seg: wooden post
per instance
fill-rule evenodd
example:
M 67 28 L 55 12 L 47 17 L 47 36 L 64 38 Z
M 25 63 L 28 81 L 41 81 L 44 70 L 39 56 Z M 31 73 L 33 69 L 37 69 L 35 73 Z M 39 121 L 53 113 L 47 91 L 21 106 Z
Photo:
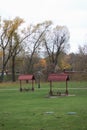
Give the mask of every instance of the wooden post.
M 20 92 L 22 92 L 22 84 L 20 79 Z
M 40 77 L 39 75 L 38 84 L 38 88 L 40 88 Z
M 52 96 L 53 95 L 52 88 L 52 81 L 50 81 L 50 90 L 49 94 Z
M 68 88 L 67 79 L 66 82 L 66 95 L 68 95 Z
M 34 81 L 32 79 L 32 91 L 34 91 Z

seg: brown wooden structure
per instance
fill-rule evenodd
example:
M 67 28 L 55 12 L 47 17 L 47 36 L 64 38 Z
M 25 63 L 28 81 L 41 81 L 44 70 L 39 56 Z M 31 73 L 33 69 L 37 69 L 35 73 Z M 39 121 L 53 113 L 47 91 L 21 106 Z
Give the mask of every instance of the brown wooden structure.
M 68 86 L 67 82 L 69 79 L 69 75 L 68 75 L 65 73 L 60 73 L 58 74 L 49 74 L 48 79 L 48 80 L 50 83 L 50 90 L 49 94 L 52 95 L 53 95 L 52 84 L 52 82 L 58 82 L 65 81 L 66 83 L 66 89 L 65 94 L 68 95 Z M 60 93 L 59 95 L 61 95 Z
M 30 89 L 23 89 L 22 86 L 22 81 L 26 81 L 28 83 L 29 80 L 32 81 L 32 89 L 30 90 L 34 91 L 34 82 L 35 78 L 34 75 L 28 75 L 30 74 L 26 75 L 20 75 L 18 78 L 18 79 L 20 82 L 20 91 L 26 90 L 27 91 Z

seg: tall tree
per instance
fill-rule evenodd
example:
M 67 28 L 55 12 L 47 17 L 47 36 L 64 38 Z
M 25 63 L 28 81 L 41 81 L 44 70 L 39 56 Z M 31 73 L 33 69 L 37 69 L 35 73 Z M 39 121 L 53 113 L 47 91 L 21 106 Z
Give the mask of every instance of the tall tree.
M 29 38 L 28 36 L 27 39 L 25 39 L 26 48 L 25 49 L 27 53 L 27 60 L 28 58 L 26 65 L 28 66 L 24 68 L 26 68 L 26 72 L 28 73 L 32 72 L 33 68 L 32 69 L 33 65 L 33 58 L 35 54 L 37 54 L 42 43 L 42 40 L 45 33 L 49 27 L 52 23 L 51 21 L 45 21 L 45 22 L 38 24 L 34 26 L 32 26 L 33 29 L 31 30 L 34 30 L 32 34 L 30 33 L 31 34 Z
M 6 68 L 6 66 L 9 60 L 12 56 L 14 52 L 15 48 L 15 47 L 13 44 L 13 37 L 15 33 L 18 29 L 19 26 L 24 22 L 23 19 L 22 19 L 18 17 L 14 18 L 16 19 L 10 20 L 5 20 L 1 21 L 0 32 L 0 47 L 3 53 L 3 58 L 2 69 L 2 73 L 0 79 L 2 82 L 4 77 L 4 72 Z M 14 48 L 12 47 L 14 46 Z
M 15 65 L 16 57 L 19 53 L 23 51 L 23 48 L 20 42 L 20 37 L 15 31 L 13 38 L 13 42 L 14 44 L 11 51 L 12 51 L 12 58 L 11 56 L 12 62 L 12 81 L 14 82 L 16 80 L 15 75 Z
M 54 72 L 55 68 L 58 64 L 58 58 L 59 54 L 69 47 L 68 41 L 70 36 L 69 33 L 68 29 L 66 28 L 68 27 L 62 26 L 56 26 L 55 28 L 51 28 L 51 30 L 49 30 L 46 34 L 44 41 L 47 53 L 48 58 L 49 60 L 49 64 L 52 65 L 53 70 Z

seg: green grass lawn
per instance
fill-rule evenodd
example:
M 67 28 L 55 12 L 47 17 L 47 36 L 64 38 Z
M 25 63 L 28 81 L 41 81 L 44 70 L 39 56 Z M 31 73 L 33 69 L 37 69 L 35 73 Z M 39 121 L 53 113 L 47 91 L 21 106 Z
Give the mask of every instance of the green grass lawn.
M 28 91 L 30 92 L 20 92 L 19 89 L 19 83 L 1 83 L 0 86 L 0 130 L 87 130 L 87 82 L 69 82 L 68 84 L 69 92 L 70 96 L 63 96 L 48 98 L 49 90 L 49 83 L 42 83 L 40 88 L 39 89 L 37 83 L 35 86 L 35 90 L 34 92 Z M 53 86 L 54 91 L 58 90 L 57 89 L 63 92 L 65 91 L 65 83 L 54 83 Z M 24 86 L 26 86 L 27 87 L 25 83 Z

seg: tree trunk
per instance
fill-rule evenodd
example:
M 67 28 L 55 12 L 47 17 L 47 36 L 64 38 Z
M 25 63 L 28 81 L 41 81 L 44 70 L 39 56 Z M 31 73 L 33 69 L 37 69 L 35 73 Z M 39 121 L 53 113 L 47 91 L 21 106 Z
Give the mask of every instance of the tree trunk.
M 4 78 L 4 69 L 3 69 L 0 76 L 0 82 L 3 82 Z
M 12 56 L 12 81 L 15 82 L 16 81 L 15 74 L 15 56 Z

